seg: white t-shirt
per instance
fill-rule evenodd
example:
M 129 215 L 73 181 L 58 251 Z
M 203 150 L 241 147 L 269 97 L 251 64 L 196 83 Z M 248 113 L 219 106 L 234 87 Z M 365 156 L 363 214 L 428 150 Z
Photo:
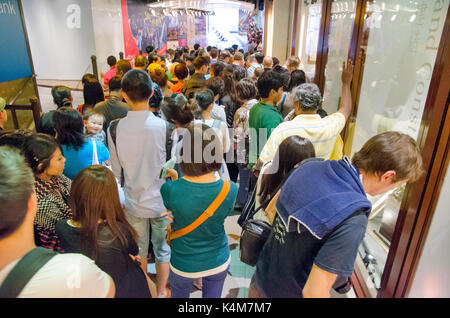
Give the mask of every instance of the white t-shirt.
M 23 289 L 18 298 L 106 298 L 110 289 L 111 280 L 110 276 L 98 268 L 94 261 L 81 254 L 60 254 L 55 256 L 37 272 Z M 0 270 L 0 286 L 3 282 L 9 273 L 20 260 L 15 260 Z

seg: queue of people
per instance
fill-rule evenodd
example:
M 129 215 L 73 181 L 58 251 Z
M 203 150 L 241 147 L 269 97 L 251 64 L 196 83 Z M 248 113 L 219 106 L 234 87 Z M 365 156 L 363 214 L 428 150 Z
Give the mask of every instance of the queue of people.
M 3 131 L 4 105 L 0 104 L 0 294 L 14 297 L 83 297 L 188 298 L 192 285 L 201 290 L 204 298 L 220 298 L 232 260 L 223 221 L 235 211 L 241 211 L 255 191 L 256 206 L 268 202 L 255 217 L 272 226 L 273 230 L 259 257 L 248 297 L 327 297 L 337 277 L 351 277 L 358 247 L 364 237 L 371 205 L 365 196 L 384 193 L 402 184 L 418 180 L 422 172 L 422 161 L 419 148 L 411 137 L 397 132 L 387 132 L 371 138 L 352 159 L 344 156 L 341 134 L 352 111 L 351 85 L 353 72 L 353 61 L 343 62 L 341 107 L 335 114 L 326 114 L 321 107 L 323 94 L 304 74 L 299 58 L 289 57 L 284 68 L 276 57 L 265 56 L 260 52 L 244 54 L 238 50 L 204 49 L 198 46 L 196 50 L 177 49 L 161 56 L 151 51 L 148 57 L 139 56 L 132 62 L 109 57 L 110 70 L 104 75 L 102 83 L 87 73 L 83 78 L 85 103 L 74 106 L 70 88 L 56 85 L 51 92 L 57 109 L 43 114 L 36 133 L 21 131 Z M 39 264 L 21 286 L 14 286 L 19 270 L 31 262 Z M 63 272 L 74 262 L 79 268 L 79 282 L 67 285 Z M 147 274 L 149 253 L 154 255 L 157 279 L 153 282 Z

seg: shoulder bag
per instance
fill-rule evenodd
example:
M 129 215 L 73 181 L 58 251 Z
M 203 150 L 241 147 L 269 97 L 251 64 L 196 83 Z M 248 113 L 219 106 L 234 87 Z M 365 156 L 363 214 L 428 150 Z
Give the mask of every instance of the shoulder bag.
M 168 225 L 166 239 L 169 246 L 171 246 L 171 241 L 186 235 L 193 231 L 202 224 L 208 219 L 214 215 L 214 214 L 224 201 L 229 193 L 230 187 L 230 182 L 224 182 L 223 186 L 219 194 L 213 202 L 205 211 L 202 215 L 196 219 L 193 223 L 186 227 L 182 229 L 178 230 L 174 232 L 172 230 L 172 223 Z
M 265 221 L 253 219 L 254 215 L 262 208 L 268 205 L 284 184 L 295 169 L 305 163 L 313 161 L 323 161 L 323 159 L 317 158 L 311 158 L 305 160 L 295 167 L 286 175 L 284 179 L 268 199 L 255 210 L 256 185 L 238 221 L 239 225 L 242 227 L 242 231 L 240 239 L 240 258 L 243 263 L 252 266 L 256 265 L 260 254 L 264 245 L 272 231 L 272 226 Z

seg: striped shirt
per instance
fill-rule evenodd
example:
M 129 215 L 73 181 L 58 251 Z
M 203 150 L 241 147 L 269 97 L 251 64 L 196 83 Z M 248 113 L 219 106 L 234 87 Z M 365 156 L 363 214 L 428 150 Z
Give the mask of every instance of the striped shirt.
M 274 158 L 275 154 L 278 149 L 280 144 L 287 138 L 293 136 L 299 136 L 309 139 L 312 143 L 315 149 L 316 157 L 328 160 L 337 160 L 342 159 L 342 149 L 335 149 L 336 146 L 342 148 L 342 143 L 336 141 L 341 141 L 340 134 L 344 127 L 346 122 L 345 116 L 340 113 L 335 113 L 322 119 L 319 115 L 300 115 L 296 117 L 291 121 L 280 124 L 272 133 L 261 153 L 260 160 L 264 163 Z

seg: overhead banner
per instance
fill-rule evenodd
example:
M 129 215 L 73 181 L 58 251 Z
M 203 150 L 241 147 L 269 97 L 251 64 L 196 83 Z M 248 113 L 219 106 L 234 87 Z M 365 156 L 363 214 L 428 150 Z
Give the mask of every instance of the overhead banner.
M 0 61 L 0 82 L 7 82 L 32 76 L 32 70 L 27 47 L 26 39 L 19 6 L 17 0 L 0 0 L 0 31 Z
M 36 75 L 38 79 L 59 80 L 80 80 L 84 74 L 92 72 L 91 56 L 96 54 L 92 14 L 91 2 L 84 0 L 22 0 L 25 21 L 29 37 L 29 41 Z
M 128 59 L 131 59 L 138 55 L 140 50 L 146 54 L 146 48 L 151 45 L 157 52 L 164 52 L 170 48 L 181 47 L 198 43 L 205 47 L 207 42 L 206 16 L 189 16 L 185 15 L 179 16 L 168 16 L 158 11 L 152 13 L 147 4 L 140 1 L 132 0 L 121 0 L 125 50 L 125 54 Z

